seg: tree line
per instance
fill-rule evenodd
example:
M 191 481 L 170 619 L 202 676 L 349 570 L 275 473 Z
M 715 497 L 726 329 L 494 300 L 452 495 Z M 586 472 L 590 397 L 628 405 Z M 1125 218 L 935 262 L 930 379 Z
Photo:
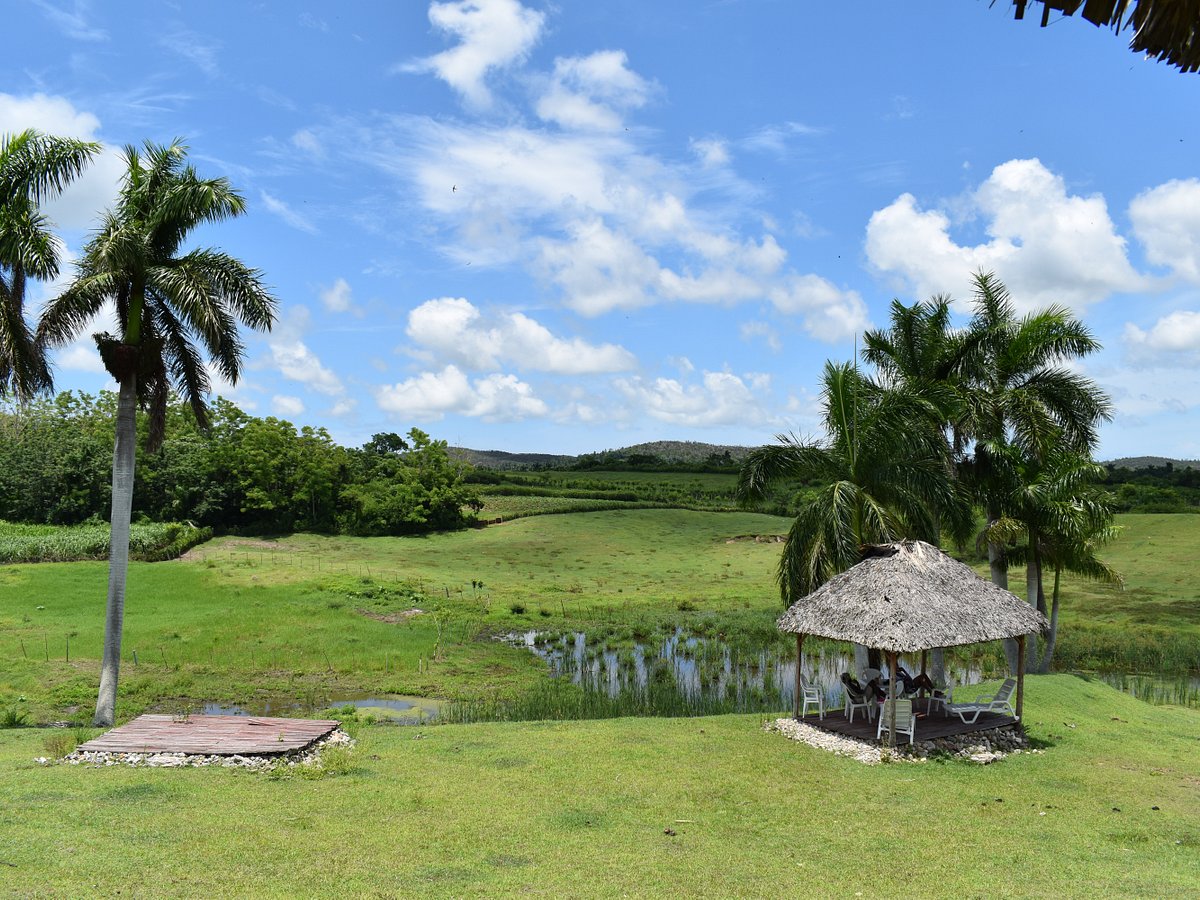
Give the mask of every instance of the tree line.
M 808 440 L 786 435 L 750 454 L 740 472 L 738 493 L 746 504 L 756 504 L 779 482 L 809 480 L 824 486 L 809 492 L 787 536 L 777 573 L 782 599 L 788 605 L 861 560 L 865 545 L 912 539 L 986 548 L 992 581 L 1007 590 L 1011 565 L 1026 568 L 1025 597 L 1050 618 L 1050 632 L 1027 642 L 1028 670 L 1048 671 L 1057 637 L 1061 574 L 1065 571 L 1118 584 L 1121 578 L 1097 556 L 1097 548 L 1114 535 L 1112 496 L 1097 485 L 1106 473 L 1092 458 L 1099 424 L 1111 418 L 1111 401 L 1094 383 L 1071 368 L 1070 363 L 1100 348 L 1090 331 L 1065 308 L 1054 306 L 1021 315 L 1004 285 L 992 272 L 974 275 L 973 317 L 964 328 L 952 326 L 950 297 L 940 296 L 910 305 L 892 301 L 889 327 L 865 333 L 861 363 L 827 363 L 822 380 L 823 437 Z M 1016 668 L 1015 640 L 1005 645 L 1010 667 Z M 940 654 L 935 652 L 935 674 L 941 667 Z
M 283 419 L 253 417 L 222 398 L 210 406 L 207 428 L 201 428 L 189 404 L 175 397 L 165 406 L 164 437 L 157 451 L 141 455 L 134 479 L 132 508 L 135 519 L 160 522 L 185 521 L 226 533 L 263 534 L 298 531 L 359 535 L 394 535 L 460 528 L 471 524 L 480 504 L 475 488 L 465 482 L 467 467 L 451 459 L 446 444 L 415 428 L 403 437 L 394 433 L 378 434 L 359 449 L 336 444 L 324 428 L 298 427 Z M 40 398 L 0 410 L 0 520 L 70 526 L 104 518 L 111 501 L 112 438 L 118 403 L 116 394 L 64 392 L 52 398 Z M 136 422 L 139 443 L 147 441 L 151 423 L 144 413 Z

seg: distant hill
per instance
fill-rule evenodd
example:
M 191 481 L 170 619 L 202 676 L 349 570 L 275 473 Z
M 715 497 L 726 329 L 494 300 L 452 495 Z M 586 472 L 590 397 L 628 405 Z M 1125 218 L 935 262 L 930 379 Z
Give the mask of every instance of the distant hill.
M 578 460 L 576 456 L 538 453 L 514 453 L 496 450 L 483 451 L 459 447 L 451 447 L 447 450 L 452 457 L 466 462 L 474 466 L 499 470 L 513 469 L 567 467 L 572 465 Z
M 702 463 L 714 455 L 720 456 L 727 452 L 734 461 L 741 461 L 755 448 L 735 445 L 718 445 L 687 441 L 655 441 L 624 447 L 612 452 L 622 455 L 638 455 L 642 454 L 657 456 L 669 462 Z
M 1184 460 L 1153 456 L 1141 456 L 1137 457 L 1124 457 L 1101 463 L 1106 466 L 1135 470 L 1153 467 L 1162 467 L 1170 463 L 1176 470 L 1187 469 L 1200 469 L 1200 460 Z
M 710 459 L 713 455 L 722 456 L 727 452 L 733 461 L 740 462 L 754 448 L 735 445 L 723 445 L 686 441 L 657 441 L 638 444 L 611 450 L 596 451 L 596 455 L 609 455 L 620 458 L 641 455 L 656 456 L 668 463 L 701 464 Z M 451 456 L 479 467 L 501 470 L 536 468 L 566 468 L 576 464 L 581 457 L 571 455 L 536 453 L 517 453 L 495 450 L 478 450 L 461 447 L 450 447 Z

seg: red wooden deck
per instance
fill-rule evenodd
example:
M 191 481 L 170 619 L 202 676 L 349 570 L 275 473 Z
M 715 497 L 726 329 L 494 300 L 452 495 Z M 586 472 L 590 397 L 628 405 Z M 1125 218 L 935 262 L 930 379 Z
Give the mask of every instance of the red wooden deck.
M 925 700 L 917 700 L 913 702 L 918 715 L 914 738 L 918 741 L 931 740 L 968 733 L 987 731 L 1016 723 L 1018 719 L 1004 714 L 987 712 L 980 714 L 977 721 L 971 724 L 964 723 L 957 716 L 944 714 L 940 709 L 927 712 Z M 869 722 L 862 710 L 856 711 L 854 723 L 849 722 L 841 709 L 827 710 L 824 720 L 819 719 L 817 713 L 811 713 L 801 718 L 803 723 L 827 731 L 870 742 L 876 742 L 877 719 Z M 901 739 L 907 743 L 907 735 L 900 735 Z
M 302 749 L 332 732 L 341 723 L 331 720 L 318 720 L 218 715 L 194 715 L 182 721 L 170 715 L 142 715 L 130 722 L 81 745 L 79 750 L 120 753 L 181 753 L 202 755 L 257 755 L 278 754 Z

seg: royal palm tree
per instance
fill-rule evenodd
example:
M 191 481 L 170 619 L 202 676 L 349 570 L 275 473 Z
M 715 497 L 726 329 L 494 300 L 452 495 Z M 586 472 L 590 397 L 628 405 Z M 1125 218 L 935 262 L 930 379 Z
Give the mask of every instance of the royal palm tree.
M 1089 456 L 1096 443 L 1097 425 L 1111 418 L 1111 401 L 1091 380 L 1067 368 L 1065 363 L 1096 351 L 1100 346 L 1089 330 L 1064 307 L 1053 306 L 1019 317 L 1008 291 L 994 274 L 981 272 L 975 275 L 974 315 L 965 336 L 963 372 L 966 384 L 959 426 L 963 438 L 975 441 L 974 459 L 964 471 L 984 509 L 991 580 L 999 586 L 1008 589 L 1007 561 L 997 526 L 1006 513 L 1005 501 L 1013 493 L 1013 467 L 1004 461 L 1006 447 L 1013 447 L 1017 458 L 1043 463 L 1053 453 L 1065 452 Z M 1010 666 L 1015 666 L 1015 641 L 1004 643 Z
M 1114 569 L 1096 556 L 1097 547 L 1116 535 L 1111 497 L 1095 485 L 1104 473 L 1103 468 L 1088 457 L 1069 452 L 1055 452 L 1042 461 L 1013 458 L 1008 467 L 1017 473 L 1011 480 L 1013 492 L 1005 504 L 1010 516 L 1012 524 L 1024 535 L 1024 543 L 1009 554 L 1011 561 L 1025 564 L 1028 601 L 1050 617 L 1050 628 L 1040 657 L 1036 639 L 1027 642 L 1027 671 L 1049 671 L 1057 636 L 1060 575 L 1064 570 L 1110 584 L 1123 585 L 1123 579 Z M 1044 575 L 1048 566 L 1054 570 L 1053 607 L 1047 611 L 1044 594 Z M 998 451 L 1014 455 L 1011 447 Z
M 957 462 L 964 448 L 959 422 L 965 409 L 963 367 L 967 345 L 963 332 L 955 330 L 951 324 L 951 299 L 945 295 L 935 295 L 931 300 L 907 305 L 893 299 L 890 310 L 890 324 L 886 330 L 870 330 L 864 333 L 862 358 L 875 367 L 879 382 L 888 389 L 924 399 L 934 416 L 934 424 L 945 440 L 944 457 L 948 476 L 957 489 L 963 490 L 957 479 Z M 932 543 L 939 546 L 942 527 L 948 527 L 955 539 L 964 543 L 973 527 L 966 497 L 952 508 L 959 513 L 946 522 L 938 522 Z M 934 682 L 945 683 L 944 650 L 936 647 L 931 655 Z
M 11 394 L 24 401 L 53 386 L 45 355 L 25 317 L 26 279 L 51 280 L 58 276 L 61 245 L 50 230 L 50 223 L 39 207 L 40 202 L 59 193 L 80 172 L 99 149 L 99 144 L 45 135 L 29 128 L 18 134 L 0 136 L 0 396 Z
M 95 725 L 113 724 L 122 632 L 136 444 L 135 411 L 139 404 L 148 409 L 150 419 L 149 442 L 153 448 L 161 439 L 169 391 L 173 390 L 189 402 L 201 426 L 208 424 L 205 397 L 210 386 L 200 347 L 226 382 L 235 383 L 241 372 L 243 350 L 237 324 L 268 331 L 274 320 L 276 302 L 261 282 L 260 272 L 215 249 L 183 250 L 189 235 L 200 224 L 220 221 L 244 213 L 245 201 L 224 179 L 201 179 L 186 160 L 186 147 L 177 141 L 166 147 L 147 142 L 143 152 L 131 146 L 124 150 L 127 167 L 118 201 L 87 245 L 73 285 L 47 306 L 39 326 L 40 337 L 51 346 L 72 339 L 109 302 L 114 306 L 121 333 L 94 336 L 105 367 L 119 385 L 112 491 L 110 564 L 104 650 Z

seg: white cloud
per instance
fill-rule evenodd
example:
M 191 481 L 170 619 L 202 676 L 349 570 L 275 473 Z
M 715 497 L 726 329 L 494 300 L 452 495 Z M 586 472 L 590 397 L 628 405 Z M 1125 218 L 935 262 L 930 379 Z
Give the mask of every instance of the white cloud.
M 220 74 L 217 57 L 221 45 L 196 32 L 179 27 L 160 36 L 160 44 L 171 52 L 194 65 L 204 74 L 211 78 Z
M 623 51 L 600 51 L 585 57 L 558 58 L 548 86 L 536 105 L 537 114 L 543 119 L 570 128 L 603 130 L 619 128 L 622 122 L 620 111 L 641 107 L 647 100 L 649 86 L 641 77 L 627 67 L 627 57 Z
M 287 316 L 281 319 L 267 340 L 272 361 L 280 374 L 289 379 L 306 385 L 311 389 L 328 396 L 339 396 L 345 392 L 344 385 L 336 374 L 322 364 L 317 356 L 301 339 L 309 323 L 309 312 L 303 307 L 291 307 Z
M 272 397 L 272 408 L 275 413 L 280 416 L 300 416 L 305 410 L 305 406 L 303 402 L 299 397 L 277 394 Z
M 491 95 L 484 83 L 490 71 L 507 67 L 524 59 L 541 35 L 544 19 L 543 13 L 525 7 L 515 0 L 459 0 L 459 2 L 434 2 L 429 7 L 429 19 L 435 29 L 458 39 L 458 45 L 438 54 L 398 67 L 403 72 L 431 72 L 459 93 L 474 107 L 488 107 L 491 103 Z
M 1200 364 L 1200 312 L 1183 310 L 1174 312 L 1160 319 L 1147 332 L 1132 323 L 1126 323 L 1122 337 L 1129 358 L 1136 363 L 1145 366 L 1167 366 L 1185 364 Z
M 693 139 L 690 147 L 706 168 L 712 168 L 726 165 L 730 160 L 730 156 L 726 142 L 716 139 Z
M 441 298 L 425 302 L 411 311 L 408 319 L 407 334 L 415 342 L 430 351 L 440 360 L 448 360 L 469 370 L 496 369 L 506 362 L 522 369 L 572 375 L 626 371 L 636 367 L 636 358 L 626 350 L 614 344 L 591 345 L 579 338 L 565 339 L 554 336 L 548 329 L 522 313 L 505 313 L 486 317 L 465 298 Z
M 352 302 L 352 291 L 350 286 L 344 278 L 338 278 L 333 285 L 321 290 L 319 296 L 325 308 L 332 312 L 346 312 L 351 311 L 355 308 Z
M 766 321 L 748 321 L 742 323 L 739 328 L 739 333 L 743 340 L 749 341 L 760 339 L 764 341 L 769 349 L 777 353 L 783 348 L 776 328 Z
M 512 375 L 492 374 L 473 382 L 456 366 L 448 365 L 439 372 L 425 372 L 397 384 L 381 386 L 375 391 L 377 403 L 383 410 L 405 417 L 424 421 L 439 420 L 448 413 L 481 418 L 487 421 L 512 421 L 545 416 L 548 412 L 547 404 L 535 396 L 531 386 Z
M 767 376 L 748 374 L 745 379 L 728 372 L 704 372 L 701 384 L 687 384 L 676 379 L 660 378 L 650 381 L 639 378 L 619 379 L 613 385 L 639 413 L 673 425 L 700 427 L 727 425 L 760 426 L 771 421 L 763 406 L 763 395 L 769 387 Z
M 1200 180 L 1199 179 L 1173 180 L 1140 194 L 1130 203 L 1129 212 L 1135 234 L 1146 250 L 1146 258 L 1150 263 L 1170 268 L 1175 274 L 1192 282 L 1200 282 Z
M 866 253 L 871 265 L 881 272 L 899 276 L 919 296 L 948 292 L 957 297 L 970 294 L 970 276 L 979 269 L 996 272 L 1021 308 L 1028 309 L 1058 302 L 1080 310 L 1114 292 L 1139 290 L 1147 284 L 1128 263 L 1125 240 L 1117 234 L 1103 197 L 1069 195 L 1062 177 L 1050 172 L 1037 158 L 1004 162 L 964 201 L 966 216 L 982 216 L 989 240 L 975 245 L 959 245 L 951 235 L 952 218 L 943 211 L 920 209 L 914 195 L 905 194 L 872 215 L 867 228 Z
M 341 417 L 349 415 L 354 412 L 357 407 L 358 403 L 357 399 L 351 398 L 342 398 L 337 401 L 328 411 L 330 415 L 337 417 Z
M 311 234 L 318 234 L 318 229 L 308 218 L 294 210 L 284 201 L 264 191 L 260 191 L 260 198 L 267 210 L 278 217 L 288 225 L 298 230 Z
M 834 342 L 851 337 L 869 326 L 867 307 L 857 291 L 840 289 L 827 280 L 815 275 L 789 277 L 770 291 L 770 300 L 780 312 L 800 316 L 804 330 L 821 341 Z
M 71 39 L 89 42 L 108 41 L 108 34 L 104 30 L 93 25 L 88 21 L 92 3 L 87 0 L 74 0 L 69 9 L 65 8 L 66 4 L 60 6 L 45 0 L 33 0 L 34 4 L 43 10 L 52 23 Z
M 310 129 L 302 129 L 293 134 L 291 142 L 295 147 L 316 158 L 321 159 L 325 157 L 325 149 L 317 136 Z
M 98 215 L 116 200 L 125 167 L 122 156 L 115 147 L 103 145 L 101 151 L 84 171 L 59 197 L 51 198 L 45 205 L 47 214 L 58 227 L 79 230 L 96 225 Z M 93 113 L 79 110 L 66 98 L 38 93 L 22 97 L 0 93 L 0 133 L 14 133 L 33 128 L 43 133 L 92 141 L 98 140 L 100 121 Z
M 787 153 L 790 144 L 796 137 L 813 137 L 825 134 L 826 129 L 807 125 L 799 122 L 789 121 L 764 127 L 743 139 L 741 143 L 747 149 L 783 156 Z

